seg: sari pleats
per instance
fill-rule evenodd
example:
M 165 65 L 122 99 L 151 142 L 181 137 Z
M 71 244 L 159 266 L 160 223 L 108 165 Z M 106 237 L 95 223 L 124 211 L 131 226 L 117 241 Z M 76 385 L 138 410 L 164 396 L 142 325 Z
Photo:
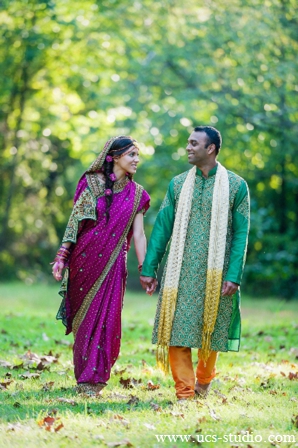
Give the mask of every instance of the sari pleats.
M 78 383 L 83 382 L 95 383 L 100 382 L 107 382 L 110 376 L 110 372 L 119 354 L 121 338 L 121 314 L 126 281 L 125 260 L 125 254 L 123 250 L 116 262 L 104 281 L 100 289 L 94 298 L 90 307 L 76 335 L 74 345 L 74 354 L 75 376 Z

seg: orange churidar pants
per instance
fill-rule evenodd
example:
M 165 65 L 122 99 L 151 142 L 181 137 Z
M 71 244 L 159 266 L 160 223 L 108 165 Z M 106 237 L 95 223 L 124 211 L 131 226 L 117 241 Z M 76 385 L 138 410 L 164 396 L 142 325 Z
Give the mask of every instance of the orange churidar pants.
M 189 398 L 194 396 L 195 377 L 200 384 L 209 384 L 216 375 L 216 371 L 215 366 L 218 354 L 216 351 L 212 351 L 205 366 L 203 361 L 199 360 L 195 376 L 192 361 L 191 348 L 185 347 L 169 346 L 169 360 L 173 378 L 175 383 L 176 394 L 177 398 Z

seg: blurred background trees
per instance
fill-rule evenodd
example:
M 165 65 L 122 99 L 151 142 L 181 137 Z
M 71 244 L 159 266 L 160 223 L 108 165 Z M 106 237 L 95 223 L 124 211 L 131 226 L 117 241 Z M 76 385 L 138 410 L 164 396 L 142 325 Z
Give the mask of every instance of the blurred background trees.
M 136 178 L 151 194 L 152 206 L 146 217 L 146 232 L 148 236 L 170 179 L 175 175 L 189 168 L 185 150 L 187 138 L 195 125 L 203 124 L 216 126 L 223 135 L 223 146 L 219 159 L 224 165 L 246 179 L 251 191 L 252 214 L 251 231 L 244 287 L 248 293 L 298 297 L 298 204 L 297 103 L 298 87 L 297 74 L 298 23 L 294 0 L 188 0 L 185 5 L 180 0 L 111 0 L 57 1 L 13 0 L 0 3 L 0 217 L 0 264 L 1 280 L 18 278 L 29 283 L 48 280 L 50 272 L 49 263 L 54 257 L 70 213 L 76 183 L 84 170 L 96 156 L 110 135 L 129 134 L 142 143 L 142 160 Z M 130 287 L 137 283 L 136 261 L 130 254 Z

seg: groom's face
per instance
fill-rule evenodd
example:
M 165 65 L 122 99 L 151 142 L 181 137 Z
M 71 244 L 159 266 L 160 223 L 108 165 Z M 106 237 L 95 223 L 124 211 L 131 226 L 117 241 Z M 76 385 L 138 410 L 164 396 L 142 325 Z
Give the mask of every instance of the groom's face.
M 205 162 L 208 158 L 208 135 L 204 132 L 193 132 L 188 139 L 188 143 L 186 149 L 188 153 L 188 162 L 194 165 L 201 164 Z

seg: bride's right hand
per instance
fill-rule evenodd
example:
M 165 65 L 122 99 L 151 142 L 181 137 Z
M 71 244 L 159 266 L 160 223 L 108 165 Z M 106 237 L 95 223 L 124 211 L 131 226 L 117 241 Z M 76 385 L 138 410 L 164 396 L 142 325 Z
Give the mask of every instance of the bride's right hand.
M 52 273 L 55 280 L 60 281 L 62 280 L 62 272 L 64 267 L 64 263 L 61 259 L 61 261 L 56 261 L 53 265 Z

